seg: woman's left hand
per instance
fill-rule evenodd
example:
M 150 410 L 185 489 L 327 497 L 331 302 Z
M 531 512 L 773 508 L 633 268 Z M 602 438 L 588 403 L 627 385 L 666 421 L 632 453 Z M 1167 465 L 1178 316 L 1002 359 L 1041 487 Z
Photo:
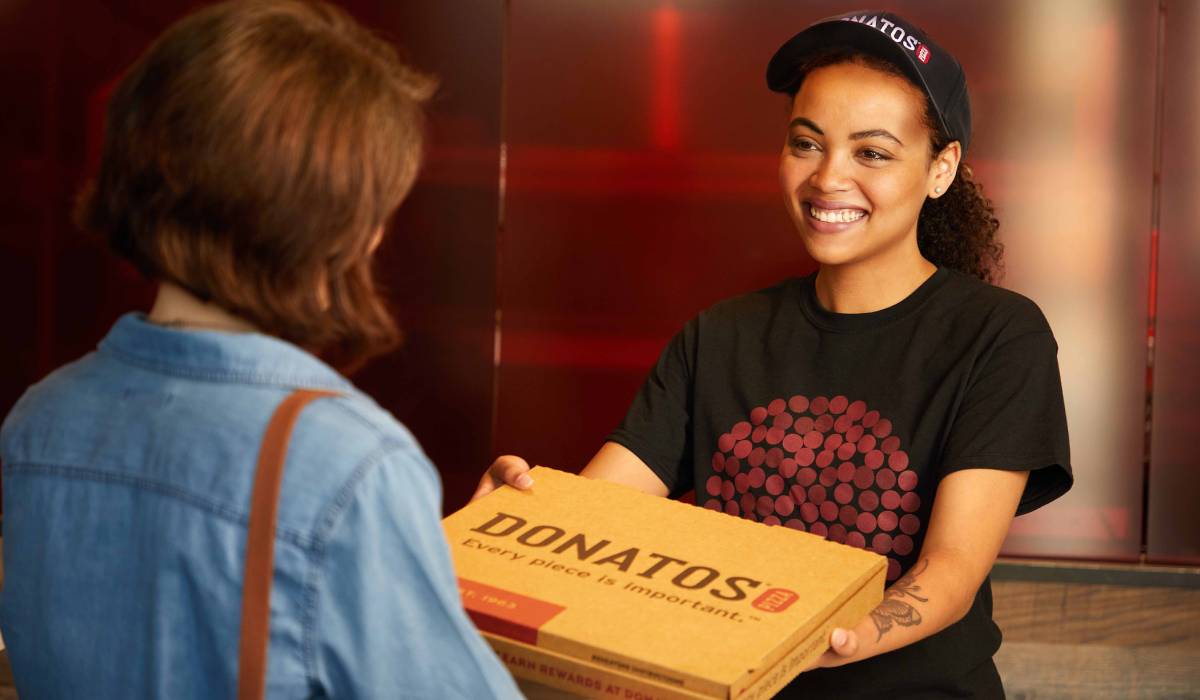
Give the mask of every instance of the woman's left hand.
M 854 655 L 858 649 L 858 636 L 855 631 L 842 628 L 836 628 L 831 631 L 829 649 L 822 654 L 808 670 L 816 668 L 825 668 L 839 666 L 845 663 L 846 659 Z

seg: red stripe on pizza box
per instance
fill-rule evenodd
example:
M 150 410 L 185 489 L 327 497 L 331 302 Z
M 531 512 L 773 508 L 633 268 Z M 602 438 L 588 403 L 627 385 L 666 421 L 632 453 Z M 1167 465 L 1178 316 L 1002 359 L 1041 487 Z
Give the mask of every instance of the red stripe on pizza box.
M 473 622 L 480 630 L 532 645 L 537 645 L 538 629 L 565 609 L 565 607 L 467 579 L 459 578 L 458 585 L 464 608 Z

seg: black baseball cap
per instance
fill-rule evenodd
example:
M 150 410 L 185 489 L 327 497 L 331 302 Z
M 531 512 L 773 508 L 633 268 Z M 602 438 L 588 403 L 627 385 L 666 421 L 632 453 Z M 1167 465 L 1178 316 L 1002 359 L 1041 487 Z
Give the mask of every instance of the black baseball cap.
M 803 77 L 799 69 L 810 56 L 824 49 L 842 47 L 853 49 L 892 63 L 925 92 L 932 102 L 943 130 L 950 139 L 959 141 L 965 153 L 971 137 L 971 112 L 964 71 L 958 61 L 948 52 L 932 41 L 925 32 L 895 14 L 881 11 L 862 10 L 822 19 L 791 38 L 777 50 L 767 67 L 767 83 L 770 90 L 791 94 L 797 90 Z

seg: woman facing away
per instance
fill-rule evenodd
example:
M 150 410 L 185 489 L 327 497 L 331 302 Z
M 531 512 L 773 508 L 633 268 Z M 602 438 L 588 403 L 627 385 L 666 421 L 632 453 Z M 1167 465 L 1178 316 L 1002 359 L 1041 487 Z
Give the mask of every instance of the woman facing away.
M 885 601 L 855 628 L 833 630 L 828 653 L 784 690 L 782 696 L 846 698 L 1004 697 L 992 657 L 1002 638 L 991 617 L 990 570 L 1014 515 L 1030 512 L 1067 492 L 1072 482 L 1056 342 L 1038 306 L 1015 293 L 990 285 L 1002 258 L 992 208 L 962 161 L 972 133 L 965 77 L 957 60 L 909 22 L 890 13 L 866 11 L 821 20 L 782 45 L 768 66 L 768 86 L 791 97 L 791 111 L 778 171 L 786 207 L 809 254 L 820 266 L 815 274 L 717 304 L 687 323 L 664 350 L 621 424 L 581 473 L 622 483 L 659 496 L 676 496 L 695 488 L 697 504 L 772 525 L 791 527 L 886 555 L 889 564 Z M 534 489 L 523 458 L 499 457 L 480 482 L 477 498 L 503 483 Z
M 6 419 L 0 441 L 4 469 L 5 573 L 0 619 L 17 687 L 22 698 L 225 698 L 234 696 L 248 509 L 258 452 L 268 420 L 285 395 L 302 388 L 335 392 L 304 409 L 293 432 L 279 501 L 266 688 L 268 697 L 482 698 L 518 696 L 517 687 L 464 615 L 440 523 L 441 490 L 436 471 L 407 430 L 314 352 L 350 368 L 396 344 L 397 330 L 373 282 L 372 253 L 415 177 L 422 147 L 421 107 L 433 83 L 401 62 L 392 48 L 329 4 L 256 0 L 210 5 L 170 27 L 126 73 L 110 102 L 100 175 L 81 201 L 80 224 L 107 236 L 112 248 L 162 285 L 150 313 L 123 315 L 94 352 L 56 371 L 28 391 Z

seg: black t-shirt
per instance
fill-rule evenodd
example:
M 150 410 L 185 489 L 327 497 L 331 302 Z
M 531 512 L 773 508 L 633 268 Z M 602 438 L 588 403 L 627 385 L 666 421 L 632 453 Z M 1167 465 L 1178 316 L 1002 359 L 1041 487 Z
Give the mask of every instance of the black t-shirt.
M 655 471 L 675 497 L 695 488 L 697 505 L 770 524 L 789 526 L 887 556 L 889 585 L 915 564 L 940 478 L 952 472 L 977 467 L 1031 471 L 1017 514 L 1028 513 L 1065 493 L 1073 483 L 1055 340 L 1042 312 L 1027 298 L 948 269 L 939 269 L 900 304 L 869 314 L 839 314 L 825 310 L 816 299 L 813 275 L 719 303 L 689 322 L 664 350 L 619 427 L 608 439 L 630 449 Z M 804 673 L 780 695 L 819 697 L 1003 697 L 991 658 L 1001 640 L 991 616 L 991 591 L 985 580 L 969 613 L 959 622 L 919 642 L 861 662 Z

